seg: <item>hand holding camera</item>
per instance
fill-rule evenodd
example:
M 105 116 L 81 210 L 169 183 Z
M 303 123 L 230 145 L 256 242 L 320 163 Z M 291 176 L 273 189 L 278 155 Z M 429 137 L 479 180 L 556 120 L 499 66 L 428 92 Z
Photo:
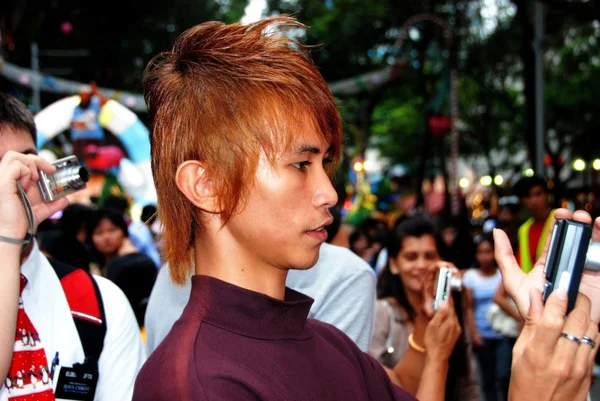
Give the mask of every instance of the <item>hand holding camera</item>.
M 521 315 L 526 316 L 529 309 L 529 292 L 532 288 L 536 288 L 545 293 L 546 300 L 554 288 L 561 288 L 569 294 L 569 310 L 572 309 L 578 290 L 589 297 L 592 303 L 590 317 L 595 322 L 600 322 L 600 273 L 597 268 L 598 264 L 598 245 L 594 242 L 600 242 L 600 220 L 591 228 L 592 219 L 587 212 L 579 211 L 572 213 L 564 209 L 559 209 L 554 213 L 557 223 L 553 228 L 552 233 L 544 251 L 529 274 L 523 273 L 518 265 L 506 234 L 500 230 L 494 230 L 496 260 L 502 272 L 504 286 L 507 292 L 514 300 Z M 590 237 L 593 242 L 590 246 Z
M 591 371 L 597 350 L 597 344 L 600 339 L 598 335 L 598 326 L 589 319 L 591 304 L 587 297 L 581 294 L 577 298 L 573 310 L 566 317 L 567 307 L 569 302 L 567 293 L 560 288 L 551 292 L 544 306 L 541 293 L 537 288 L 530 291 L 530 309 L 526 319 L 526 324 L 513 349 L 513 364 L 509 394 L 509 399 L 516 401 L 531 399 L 531 394 L 536 394 L 536 399 L 582 401 L 586 399 L 591 382 Z
M 22 240 L 28 235 L 28 231 L 34 231 L 38 224 L 53 214 L 67 206 L 68 202 L 63 196 L 83 187 L 85 183 L 76 188 L 71 184 L 74 180 L 72 176 L 73 158 L 79 167 L 77 159 L 73 157 L 68 158 L 71 170 L 65 171 L 64 159 L 58 160 L 53 165 L 36 155 L 27 155 L 12 151 L 8 151 L 0 162 L 0 236 L 18 241 Z M 53 188 L 52 197 L 44 196 L 42 190 L 43 203 L 36 202 L 31 208 L 33 223 L 28 228 L 27 204 L 29 196 L 35 200 L 35 182 L 40 188 L 44 187 Z M 87 180 L 88 175 L 84 174 L 83 179 Z M 58 186 L 62 184 L 62 189 Z
M 458 269 L 448 262 L 440 261 L 430 266 L 424 279 L 423 292 L 423 308 L 416 320 L 415 326 L 419 323 L 421 318 L 425 319 L 426 323 L 421 332 L 415 327 L 415 334 L 418 330 L 421 334 L 417 337 L 427 351 L 427 357 L 434 359 L 439 362 L 446 363 L 451 354 L 462 331 L 455 310 L 450 291 L 459 291 L 462 287 L 458 273 Z
M 462 282 L 460 278 L 456 273 L 456 269 L 447 266 L 443 266 L 438 269 L 436 273 L 436 277 L 434 285 L 433 300 L 433 311 L 437 312 L 441 305 L 450 299 L 452 291 L 462 291 Z
M 453 351 L 457 341 L 459 340 L 462 330 L 455 312 L 452 297 L 449 300 L 439 305 L 433 317 L 429 322 L 425 330 L 424 339 L 424 346 L 427 351 L 427 357 L 437 361 L 447 363 Z

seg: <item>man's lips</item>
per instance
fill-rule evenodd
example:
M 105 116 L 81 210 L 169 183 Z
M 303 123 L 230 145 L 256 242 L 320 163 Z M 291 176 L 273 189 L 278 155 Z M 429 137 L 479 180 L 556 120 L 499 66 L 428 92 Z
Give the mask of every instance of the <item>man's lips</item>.
M 328 234 L 326 230 L 325 231 L 325 227 L 333 222 L 333 218 L 329 218 L 322 224 L 314 228 L 312 228 L 306 231 L 307 234 L 314 238 L 319 240 L 320 241 L 325 242 L 327 239 Z
M 306 231 L 307 234 L 312 237 L 322 242 L 324 242 L 327 240 L 328 234 L 324 227 L 322 227 L 318 229 L 310 230 Z

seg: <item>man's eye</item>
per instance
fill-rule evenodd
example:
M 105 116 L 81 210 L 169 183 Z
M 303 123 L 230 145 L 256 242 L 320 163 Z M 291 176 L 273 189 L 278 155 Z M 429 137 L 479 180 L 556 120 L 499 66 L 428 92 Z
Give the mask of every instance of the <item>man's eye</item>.
M 305 161 L 301 162 L 293 163 L 292 166 L 293 166 L 299 170 L 301 171 L 305 171 L 308 166 L 308 165 L 312 164 L 308 161 Z

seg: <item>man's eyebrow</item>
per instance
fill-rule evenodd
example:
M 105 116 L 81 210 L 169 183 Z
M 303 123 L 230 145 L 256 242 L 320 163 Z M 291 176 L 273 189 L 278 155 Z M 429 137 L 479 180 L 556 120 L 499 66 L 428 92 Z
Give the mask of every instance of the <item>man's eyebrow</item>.
M 298 154 L 307 153 L 316 154 L 320 154 L 321 152 L 321 148 L 317 146 L 305 144 L 299 146 L 295 149 L 293 153 Z M 327 149 L 325 153 L 329 153 L 333 151 L 333 145 L 330 145 Z

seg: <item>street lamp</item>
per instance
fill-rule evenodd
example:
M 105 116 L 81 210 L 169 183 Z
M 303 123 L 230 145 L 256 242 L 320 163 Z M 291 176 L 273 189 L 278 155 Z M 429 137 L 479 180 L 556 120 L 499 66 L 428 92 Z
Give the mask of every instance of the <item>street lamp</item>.
M 595 159 L 592 164 L 592 168 L 597 171 L 600 170 L 600 159 Z
M 530 168 L 529 168 L 525 170 L 523 174 L 525 175 L 523 176 L 529 177 L 533 177 L 534 173 L 534 170 Z
M 492 177 L 488 175 L 484 176 L 483 175 L 480 179 L 480 184 L 484 186 L 490 186 L 492 183 Z
M 573 162 L 573 169 L 576 171 L 581 172 L 585 170 L 586 168 L 586 162 L 582 159 L 575 159 Z
M 462 178 L 461 178 L 459 182 L 459 186 L 464 189 L 466 189 L 469 185 L 470 183 L 468 179 L 464 177 Z
M 494 182 L 496 186 L 499 186 L 503 184 L 504 180 L 502 176 L 500 175 L 496 175 L 494 178 Z

